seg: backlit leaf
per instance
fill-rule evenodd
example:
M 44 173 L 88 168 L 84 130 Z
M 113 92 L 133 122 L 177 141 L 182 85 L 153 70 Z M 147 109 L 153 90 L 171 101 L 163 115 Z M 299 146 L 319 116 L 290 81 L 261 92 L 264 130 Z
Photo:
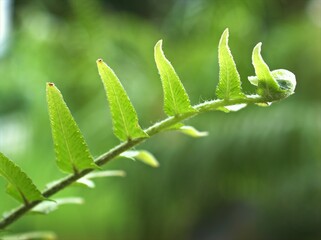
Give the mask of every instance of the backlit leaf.
M 96 185 L 95 185 L 94 181 L 90 180 L 91 179 L 82 178 L 80 179 L 79 179 L 72 185 L 82 186 L 90 188 L 95 188 Z
M 155 45 L 154 51 L 154 55 L 156 64 L 162 81 L 162 85 L 164 94 L 164 109 L 165 113 L 169 116 L 174 116 L 180 114 L 191 112 L 196 112 L 191 105 L 189 98 L 179 78 L 170 62 L 166 58 L 163 52 L 162 47 L 162 39 Z
M 247 106 L 247 104 L 235 104 L 233 105 L 229 105 L 222 107 L 217 108 L 217 110 L 227 113 L 231 112 L 235 112 L 240 110 Z
M 99 171 L 90 173 L 83 177 L 79 179 L 78 179 L 76 183 L 90 188 L 94 188 L 95 187 L 95 183 L 90 179 L 98 178 L 109 177 L 122 177 L 126 176 L 126 173 L 124 171 L 120 170 L 108 170 L 106 171 Z
M 235 112 L 240 110 L 247 106 L 247 104 L 237 104 L 233 105 L 229 105 L 224 107 L 229 111 Z
M 78 197 L 69 197 L 67 198 L 63 198 L 55 199 L 51 201 L 45 201 L 41 203 L 34 207 L 31 211 L 33 213 L 48 214 L 58 209 L 60 207 L 58 206 L 69 204 L 75 204 L 80 205 L 78 204 L 83 204 L 84 200 L 82 198 Z
M 8 184 L 7 189 L 7 193 L 9 194 L 17 200 L 25 204 L 34 201 L 39 200 L 43 200 L 45 199 L 29 177 L 13 162 L 1 153 L 0 154 L 0 176 L 4 177 Z
M 138 160 L 152 167 L 158 167 L 159 165 L 158 161 L 156 159 L 150 152 L 143 150 L 131 150 L 129 151 L 123 152 L 123 153 L 119 155 L 122 157 L 129 158 L 134 160 Z
M 125 171 L 119 170 L 107 170 L 105 171 L 100 171 L 92 172 L 86 175 L 85 178 L 90 179 L 98 178 L 111 177 L 116 177 L 114 176 L 122 177 L 126 176 L 126 175 Z
M 57 164 L 60 169 L 65 172 L 71 173 L 78 172 L 85 169 L 98 168 L 94 162 L 93 158 L 90 153 L 87 145 L 83 136 L 80 131 L 67 106 L 60 91 L 55 87 L 53 83 L 47 83 L 47 100 L 52 131 L 52 134 L 55 147 L 56 156 Z
M 295 75 L 291 72 L 287 70 L 283 69 L 272 70 L 271 73 L 272 77 L 275 79 L 279 86 L 281 90 L 285 91 L 284 94 L 286 94 L 288 96 L 294 93 L 294 92 L 296 85 L 296 79 Z M 259 78 L 256 76 L 252 76 L 248 77 L 248 79 L 253 85 L 258 86 L 259 82 Z
M 216 94 L 219 99 L 229 100 L 243 97 L 244 95 L 241 88 L 241 84 L 240 77 L 238 72 L 231 52 L 228 45 L 228 41 L 229 33 L 227 28 L 223 33 L 220 40 L 218 49 L 219 67 L 219 81 L 218 85 L 216 89 Z
M 282 97 L 285 93 L 285 91 L 281 89 L 278 83 L 270 71 L 269 67 L 268 66 L 263 59 L 261 55 L 261 47 L 262 43 L 258 43 L 254 48 L 253 50 L 252 57 L 252 63 L 255 69 L 256 78 L 254 77 L 250 77 L 249 80 L 251 83 L 258 86 L 257 91 L 258 94 L 269 100 L 274 101 L 272 100 L 277 100 Z
M 1 236 L 1 240 L 56 240 L 57 238 L 56 234 L 52 232 L 46 232 L 40 231 L 38 232 L 31 232 L 16 234 L 4 236 Z
M 189 126 L 183 126 L 178 129 L 178 131 L 179 131 L 189 136 L 197 138 L 202 137 L 208 136 L 208 132 L 201 132 L 194 128 L 195 127 Z
M 137 138 L 145 138 L 149 136 L 143 131 L 138 122 L 137 114 L 127 94 L 118 78 L 111 68 L 100 59 L 97 62 L 98 69 L 105 89 L 110 106 L 112 117 L 114 134 L 121 140 L 124 141 Z

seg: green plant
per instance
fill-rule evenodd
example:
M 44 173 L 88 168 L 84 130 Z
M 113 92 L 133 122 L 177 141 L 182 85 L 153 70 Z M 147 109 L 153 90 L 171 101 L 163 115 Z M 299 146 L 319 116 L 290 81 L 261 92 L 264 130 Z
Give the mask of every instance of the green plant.
M 248 95 L 242 91 L 240 76 L 228 45 L 228 28 L 222 34 L 219 44 L 219 81 L 216 91 L 217 99 L 208 101 L 192 106 L 185 90 L 171 63 L 166 58 L 162 49 L 162 40 L 157 43 L 154 50 L 155 61 L 161 78 L 164 95 L 164 111 L 169 117 L 143 130 L 140 126 L 136 112 L 128 96 L 113 70 L 100 59 L 97 62 L 98 70 L 105 88 L 112 116 L 114 134 L 123 142 L 95 159 L 91 155 L 88 147 L 60 92 L 53 83 L 47 83 L 47 100 L 58 169 L 69 174 L 69 175 L 62 179 L 49 183 L 44 191 L 40 192 L 25 173 L 2 153 L 0 155 L 0 174 L 8 183 L 6 192 L 23 204 L 4 216 L 0 223 L 0 229 L 4 229 L 30 211 L 48 213 L 56 209 L 59 205 L 68 203 L 81 204 L 81 198 L 49 199 L 56 193 L 73 184 L 80 184 L 90 187 L 94 186 L 91 178 L 111 176 L 124 176 L 123 171 L 104 171 L 92 172 L 118 156 L 137 159 L 156 168 L 159 164 L 154 156 L 145 150 L 130 150 L 134 147 L 160 132 L 175 130 L 194 137 L 206 136 L 207 132 L 200 132 L 190 126 L 183 125 L 183 121 L 205 112 L 217 110 L 227 112 L 240 110 L 249 104 L 256 104 L 260 106 L 268 106 L 272 103 L 285 98 L 294 93 L 296 82 L 294 74 L 286 70 L 280 69 L 271 71 L 261 56 L 261 43 L 257 44 L 253 50 L 252 57 L 252 62 L 257 76 L 249 77 L 249 81 L 258 88 L 256 94 Z

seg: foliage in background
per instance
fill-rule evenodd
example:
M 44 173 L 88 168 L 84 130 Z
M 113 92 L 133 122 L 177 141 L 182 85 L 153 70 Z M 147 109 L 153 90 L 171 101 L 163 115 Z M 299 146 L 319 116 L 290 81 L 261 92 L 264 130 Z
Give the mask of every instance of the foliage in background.
M 241 77 L 255 75 L 249 63 L 254 42 L 263 41 L 266 49 L 272 50 L 265 53 L 266 59 L 274 69 L 280 66 L 295 71 L 300 82 L 297 94 L 286 102 L 275 105 L 270 109 L 248 108 L 242 112 L 227 116 L 217 113 L 213 116 L 200 116 L 197 122 L 192 119 L 190 123 L 201 129 L 207 128 L 210 133 L 208 139 L 196 142 L 174 134 L 163 135 L 153 141 L 159 144 L 146 143 L 143 147 L 149 149 L 162 160 L 162 167 L 155 171 L 148 171 L 144 168 L 123 160 L 111 163 L 110 168 L 117 168 L 121 165 L 129 174 L 125 181 L 117 179 L 98 182 L 98 189 L 109 194 L 93 192 L 82 193 L 86 201 L 108 206 L 93 216 L 90 204 L 85 204 L 81 213 L 74 206 L 53 214 L 57 223 L 69 216 L 68 225 L 57 224 L 53 230 L 62 238 L 91 236 L 77 219 L 99 222 L 95 227 L 98 239 L 108 235 L 115 239 L 150 239 L 156 234 L 162 239 L 183 238 L 193 232 L 197 240 L 200 232 L 231 230 L 234 222 L 242 221 L 271 239 L 314 239 L 318 237 L 320 221 L 320 151 L 318 147 L 320 143 L 320 74 L 320 28 L 313 21 L 312 1 L 268 1 L 178 1 L 166 10 L 166 17 L 158 16 L 151 23 L 129 14 L 113 12 L 94 1 L 69 1 L 70 7 L 61 17 L 38 3 L 26 5 L 17 10 L 15 28 L 10 51 L 1 61 L 0 70 L 3 81 L 0 82 L 1 113 L 0 148 L 28 172 L 41 189 L 48 180 L 62 176 L 54 170 L 52 147 L 48 122 L 43 87 L 45 82 L 53 81 L 61 87 L 94 155 L 98 155 L 118 142 L 111 134 L 108 113 L 102 105 L 104 98 L 93 63 L 99 56 L 110 62 L 124 84 L 135 105 L 142 126 L 147 126 L 152 121 L 161 120 L 159 83 L 151 51 L 155 43 L 162 35 L 168 46 L 168 55 L 184 83 L 193 103 L 210 98 L 214 92 L 211 86 L 218 73 L 218 67 L 215 51 L 209 52 L 218 41 L 220 32 L 228 25 L 233 31 L 234 40 L 231 45 Z M 16 225 L 16 230 L 46 229 L 52 220 L 35 217 L 32 222 L 27 218 Z M 8 197 L 1 195 L 2 203 L 0 207 L 2 211 L 14 206 Z M 134 89 L 138 85 L 155 94 L 142 94 Z M 242 87 L 246 93 L 253 90 L 250 83 L 243 83 Z M 80 192 L 73 188 L 60 197 Z M 42 171 L 37 171 L 32 165 L 35 160 Z M 142 115 L 142 111 L 151 113 L 147 119 Z M 107 121 L 94 121 L 97 117 Z M 78 236 L 74 233 L 81 228 Z M 200 80 L 204 84 L 194 84 Z

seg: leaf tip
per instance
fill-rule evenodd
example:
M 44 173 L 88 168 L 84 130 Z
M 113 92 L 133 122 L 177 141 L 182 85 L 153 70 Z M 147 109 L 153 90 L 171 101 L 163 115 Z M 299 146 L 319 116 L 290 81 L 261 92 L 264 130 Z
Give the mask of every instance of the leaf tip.
M 47 95 L 50 91 L 51 93 L 54 89 L 58 89 L 57 88 L 54 83 L 50 82 L 47 82 L 46 85 L 46 89 Z
M 159 40 L 155 45 L 154 50 L 155 58 L 156 56 L 156 55 L 160 53 L 163 54 L 162 46 L 163 42 L 162 38 L 161 40 Z
M 103 59 L 102 58 L 98 58 L 100 59 L 97 59 L 96 63 L 98 64 L 99 63 L 103 63 Z
M 199 131 L 193 127 L 191 126 L 183 126 L 178 129 L 178 130 L 183 133 L 189 136 L 196 138 L 205 137 L 209 135 L 209 133 L 205 131 L 201 132 L 202 131 Z
M 257 43 L 258 44 L 254 47 L 254 51 L 257 51 L 259 54 L 261 52 L 262 42 L 261 42 Z
M 157 168 L 160 166 L 159 162 L 158 161 L 154 163 L 153 164 L 152 166 L 151 164 L 152 167 Z
M 229 28 L 226 28 L 223 33 L 223 35 L 227 35 L 228 37 L 229 33 Z
M 161 38 L 156 44 L 155 46 L 162 48 L 163 41 Z
M 257 43 L 253 50 L 252 57 L 252 63 L 254 66 L 258 64 L 255 62 L 261 62 L 265 64 L 266 66 L 267 67 L 268 67 L 264 61 L 261 55 L 261 52 L 262 42 L 258 42 L 260 43 Z
M 102 67 L 107 64 L 102 60 L 104 59 L 100 58 L 96 60 L 96 62 L 100 75 L 101 73 L 100 72 Z
M 219 46 L 223 44 L 223 43 L 227 43 L 228 41 L 229 34 L 229 30 L 227 27 L 222 34 L 221 37 L 220 41 Z

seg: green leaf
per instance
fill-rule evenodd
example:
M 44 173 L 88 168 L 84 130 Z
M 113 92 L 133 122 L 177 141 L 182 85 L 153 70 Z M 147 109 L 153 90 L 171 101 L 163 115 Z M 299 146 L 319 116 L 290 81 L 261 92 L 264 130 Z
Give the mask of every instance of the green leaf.
M 128 159 L 138 160 L 152 167 L 159 167 L 159 164 L 155 157 L 149 152 L 144 150 L 133 150 L 131 151 L 127 151 L 120 154 L 121 157 L 130 158 Z
M 244 93 L 242 91 L 240 77 L 238 72 L 231 52 L 228 45 L 228 41 L 229 33 L 227 28 L 222 35 L 219 43 L 218 54 L 220 71 L 219 72 L 219 81 L 218 85 L 216 89 L 216 94 L 219 99 L 229 100 L 232 99 L 240 98 L 244 97 Z
M 95 188 L 96 185 L 95 185 L 94 181 L 90 180 L 91 179 L 82 178 L 78 180 L 72 185 L 87 187 L 92 189 Z
M 122 177 L 126 176 L 126 175 L 125 171 L 119 170 L 106 170 L 108 171 L 103 171 L 93 172 L 86 175 L 85 178 L 90 179 L 98 178 L 111 177 L 116 177 L 114 176 Z
M 296 86 L 296 79 L 295 75 L 291 72 L 287 70 L 283 69 L 276 69 L 278 70 L 274 70 L 271 72 L 273 77 L 274 77 L 278 84 L 281 89 L 282 90 L 286 92 L 287 96 L 293 94 L 295 90 Z
M 268 66 L 264 61 L 261 55 L 261 47 L 262 43 L 258 43 L 253 49 L 252 58 L 252 63 L 255 69 L 256 77 L 249 77 L 249 81 L 253 84 L 258 86 L 257 91 L 258 94 L 263 97 L 268 101 L 273 101 L 278 100 L 287 96 L 294 92 L 295 85 L 292 81 L 292 93 L 280 86 L 275 77 L 279 77 L 279 69 L 273 75 Z M 295 81 L 295 76 L 291 73 L 294 77 L 294 83 Z M 282 76 L 284 72 L 281 71 Z M 281 83 L 282 85 L 282 80 Z
M 18 234 L 3 236 L 1 236 L 1 240 L 53 240 L 57 239 L 56 233 L 50 232 L 36 231 L 38 232 L 31 232 Z
M 105 88 L 111 111 L 113 124 L 114 133 L 120 140 L 124 141 L 137 138 L 147 138 L 148 136 L 142 129 L 139 124 L 137 114 L 127 94 L 119 80 L 116 75 L 113 71 L 102 59 L 98 59 L 97 62 L 98 70 Z
M 238 104 L 225 106 L 225 108 L 229 111 L 235 112 L 240 110 L 247 106 L 247 104 L 241 103 L 243 104 Z
M 78 179 L 76 183 L 89 188 L 93 188 L 95 187 L 95 183 L 90 179 L 96 178 L 111 177 L 122 177 L 126 176 L 126 173 L 124 171 L 118 170 L 109 170 L 107 171 L 102 171 L 90 173 L 83 177 L 79 179 Z
M 285 93 L 288 96 L 294 93 L 294 92 L 296 85 L 296 79 L 295 75 L 291 72 L 287 70 L 283 69 L 272 70 L 271 73 L 272 77 L 275 79 L 279 86 L 281 90 L 285 91 Z M 253 85 L 258 86 L 259 82 L 259 78 L 256 76 L 249 76 L 248 79 Z
M 156 64 L 162 81 L 162 85 L 164 93 L 164 109 L 165 113 L 169 116 L 174 116 L 180 114 L 191 112 L 195 112 L 195 109 L 191 106 L 189 98 L 185 90 L 183 85 L 170 62 L 166 58 L 162 49 L 162 40 L 159 40 L 155 46 L 154 51 L 154 55 Z
M 222 111 L 226 113 L 239 111 L 240 110 L 247 106 L 248 105 L 243 103 L 241 104 L 228 105 L 226 106 L 217 108 L 217 110 Z
M 219 107 L 215 110 L 221 111 L 225 113 L 229 113 L 231 111 L 229 110 L 225 107 L 221 106 L 223 107 Z
M 178 129 L 178 131 L 179 131 L 189 136 L 197 138 L 202 137 L 208 136 L 208 132 L 201 132 L 194 128 L 195 127 L 189 126 L 183 126 Z
M 20 202 L 27 204 L 33 201 L 41 200 L 45 199 L 29 177 L 13 162 L 1 153 L 0 154 L 0 176 L 3 176 L 8 183 L 7 189 L 7 193 L 13 197 Z
M 79 179 L 71 185 L 76 186 L 78 186 L 90 188 L 92 189 L 95 188 L 96 185 L 95 185 L 94 181 L 90 180 L 91 179 L 82 178 L 80 179 Z
M 48 214 L 58 209 L 60 207 L 58 206 L 69 204 L 76 204 L 78 205 L 83 204 L 84 200 L 82 198 L 78 197 L 70 197 L 66 198 L 63 198 L 55 199 L 51 201 L 46 201 L 41 203 L 34 207 L 31 211 L 33 213 Z
M 85 169 L 98 168 L 94 162 L 93 158 L 90 153 L 88 147 L 80 130 L 72 116 L 69 109 L 64 101 L 63 97 L 59 90 L 55 87 L 53 83 L 47 83 L 47 100 L 52 131 L 55 148 L 57 164 L 60 169 L 65 172 L 71 173 L 78 172 Z

